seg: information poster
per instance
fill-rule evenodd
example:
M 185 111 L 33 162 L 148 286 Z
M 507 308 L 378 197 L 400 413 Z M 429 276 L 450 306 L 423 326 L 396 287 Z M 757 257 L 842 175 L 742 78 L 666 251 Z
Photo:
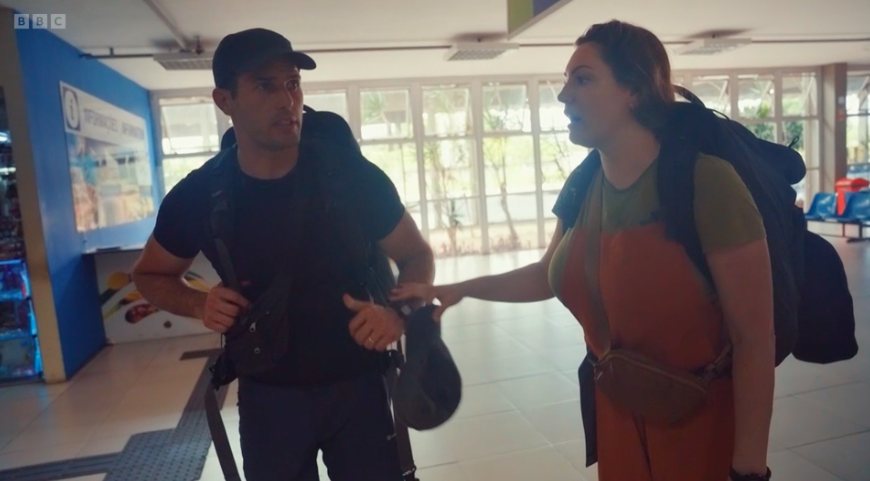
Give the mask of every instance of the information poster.
M 82 232 L 134 222 L 150 217 L 154 212 L 153 178 L 146 124 L 144 119 L 62 82 L 60 86 L 77 229 Z
M 213 332 L 204 327 L 201 320 L 174 315 L 159 309 L 144 299 L 132 281 L 130 271 L 140 252 L 135 250 L 125 252 L 101 253 L 96 255 L 96 266 L 103 319 L 107 341 L 111 344 L 198 334 L 204 334 Z M 205 291 L 221 281 L 207 259 L 200 254 L 195 260 L 189 271 L 185 275 L 186 281 L 194 288 Z

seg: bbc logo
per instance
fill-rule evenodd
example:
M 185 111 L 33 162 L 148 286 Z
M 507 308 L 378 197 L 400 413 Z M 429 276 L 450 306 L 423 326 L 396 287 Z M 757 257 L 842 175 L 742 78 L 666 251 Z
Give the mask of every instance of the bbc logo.
M 66 14 L 14 14 L 14 29 L 66 29 Z

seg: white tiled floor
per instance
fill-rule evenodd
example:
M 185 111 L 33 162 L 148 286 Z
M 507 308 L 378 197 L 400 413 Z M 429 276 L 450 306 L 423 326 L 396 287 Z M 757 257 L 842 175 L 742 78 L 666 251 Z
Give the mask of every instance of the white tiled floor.
M 596 468 L 584 468 L 584 442 L 575 370 L 585 354 L 581 329 L 557 301 L 525 305 L 491 304 L 468 299 L 445 315 L 443 333 L 461 370 L 466 385 L 463 402 L 454 419 L 435 431 L 411 434 L 422 481 L 597 481 Z M 133 433 L 174 427 L 205 360 L 177 361 L 182 352 L 213 347 L 219 340 L 213 335 L 118 346 L 104 350 L 72 382 L 53 386 L 35 385 L 0 388 L 0 469 L 120 451 Z M 834 240 L 849 271 L 857 316 L 859 341 L 864 348 L 854 360 L 829 366 L 811 365 L 788 359 L 778 370 L 770 462 L 777 479 L 793 481 L 870 481 L 870 333 L 870 244 L 850 245 Z M 438 261 L 438 283 L 484 274 L 501 272 L 537 260 L 538 251 L 515 254 Z M 239 430 L 235 391 L 231 390 L 223 414 L 231 436 Z M 211 452 L 202 479 L 210 481 L 222 480 L 216 457 Z M 75 481 L 101 481 L 101 475 L 79 478 Z M 241 461 L 237 439 L 233 439 L 237 461 Z

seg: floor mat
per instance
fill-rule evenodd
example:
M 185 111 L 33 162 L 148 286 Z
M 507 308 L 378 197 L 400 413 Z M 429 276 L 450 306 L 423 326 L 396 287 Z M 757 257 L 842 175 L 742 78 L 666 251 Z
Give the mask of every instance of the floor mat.
M 120 453 L 74 459 L 0 471 L 0 479 L 7 481 L 54 481 L 106 473 L 105 481 L 196 481 L 200 479 L 211 444 L 211 437 L 205 413 L 204 400 L 211 376 L 208 367 L 213 363 L 220 351 L 208 350 L 185 353 L 180 360 L 208 357 L 209 359 L 194 388 L 178 424 L 174 429 L 141 433 L 133 435 Z M 225 386 L 218 394 L 218 405 L 222 407 L 228 391 Z

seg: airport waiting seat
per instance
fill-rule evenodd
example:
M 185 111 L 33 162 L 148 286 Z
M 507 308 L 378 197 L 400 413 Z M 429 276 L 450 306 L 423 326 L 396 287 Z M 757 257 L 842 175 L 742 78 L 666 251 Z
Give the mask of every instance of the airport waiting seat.
M 821 221 L 836 216 L 837 200 L 836 194 L 832 193 L 816 193 L 808 211 L 805 215 L 807 220 L 816 221 Z
M 870 240 L 864 237 L 863 232 L 866 227 L 870 227 L 870 192 L 857 192 L 847 196 L 844 211 L 842 215 L 837 215 L 823 219 L 822 222 L 833 223 L 839 223 L 842 227 L 842 237 L 846 237 L 846 228 L 849 224 L 858 226 L 859 234 L 857 238 L 849 238 L 849 242 L 857 241 Z
M 847 197 L 845 208 L 843 214 L 832 217 L 831 220 L 846 224 L 852 224 L 870 221 L 870 192 L 856 192 Z

